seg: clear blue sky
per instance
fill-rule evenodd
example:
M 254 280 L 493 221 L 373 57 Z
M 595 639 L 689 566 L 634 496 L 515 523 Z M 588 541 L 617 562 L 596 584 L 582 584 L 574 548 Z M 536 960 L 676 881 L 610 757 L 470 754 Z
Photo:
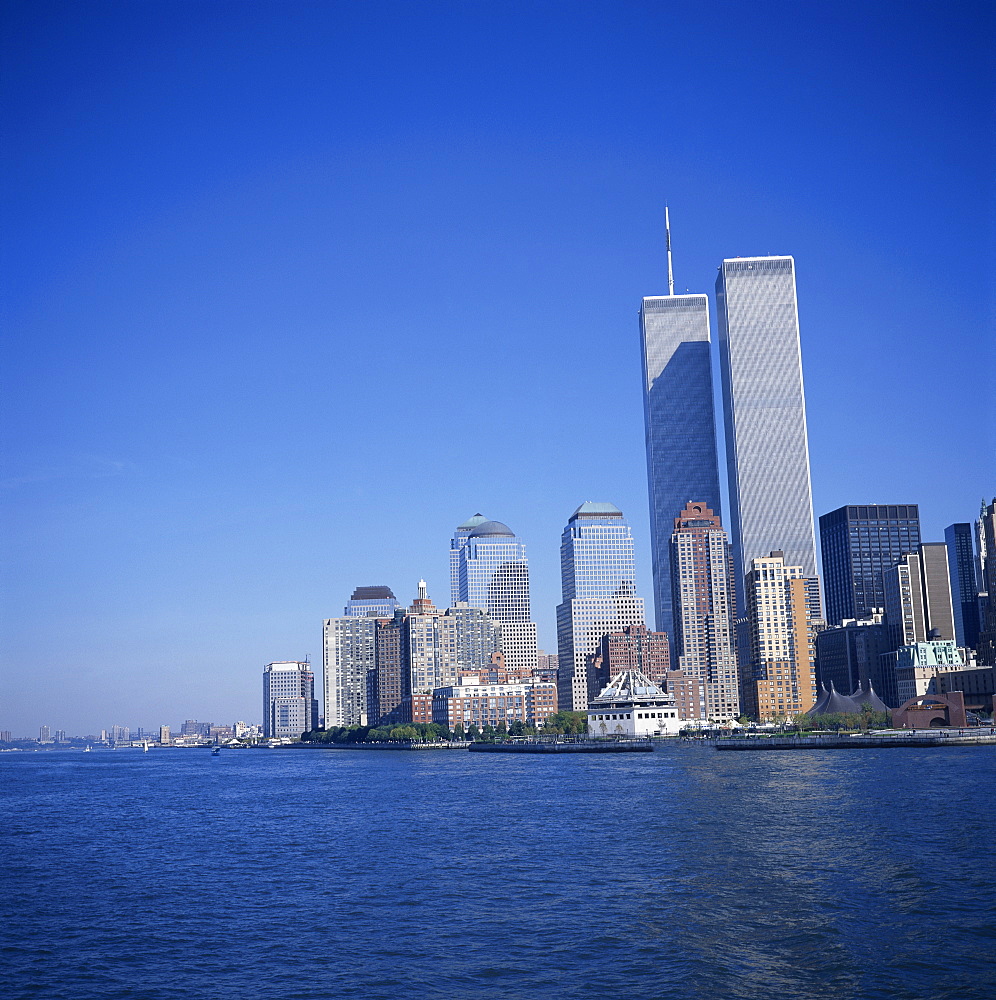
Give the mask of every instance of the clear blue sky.
M 439 604 L 446 601 L 448 535 L 476 510 L 509 523 L 527 542 L 541 645 L 554 651 L 560 530 L 583 499 L 614 501 L 634 524 L 642 595 L 651 598 L 637 311 L 641 296 L 664 291 L 662 214 L 670 202 L 677 288 L 711 292 L 722 257 L 773 253 L 796 256 L 816 515 L 848 502 L 919 502 L 928 539 L 996 493 L 993 430 L 993 9 L 990 3 L 517 3 L 58 3 L 30 0 L 3 9 L 4 129 L 3 677 L 0 727 L 29 736 L 41 723 L 83 734 L 105 726 L 260 719 L 260 668 L 273 659 L 321 658 L 321 626 L 359 584 L 388 584 L 406 601 L 423 575 Z

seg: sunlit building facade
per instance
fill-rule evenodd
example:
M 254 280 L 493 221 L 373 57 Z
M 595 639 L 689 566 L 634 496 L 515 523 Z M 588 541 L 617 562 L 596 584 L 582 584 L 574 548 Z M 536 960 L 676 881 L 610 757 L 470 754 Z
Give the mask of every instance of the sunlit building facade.
M 524 544 L 507 525 L 496 521 L 483 520 L 468 531 L 455 550 L 456 580 L 454 605 L 463 604 L 485 611 L 490 620 L 501 626 L 503 651 L 509 668 L 533 671 L 537 664 L 537 632 L 531 616 L 528 564 Z M 451 545 L 451 559 L 454 552 L 455 535 Z
M 561 546 L 562 603 L 557 609 L 558 649 L 558 704 L 560 710 L 583 711 L 588 705 L 591 658 L 606 634 L 620 631 L 627 626 L 645 624 L 644 601 L 636 595 L 634 546 L 630 527 L 619 509 L 610 503 L 585 502 L 575 510 L 563 532 Z
M 766 557 L 773 549 L 783 550 L 787 564 L 800 567 L 803 576 L 816 577 L 816 557 L 794 259 L 789 256 L 724 259 L 716 287 L 730 506 L 729 525 L 738 585 L 754 559 Z
M 701 686 L 706 718 L 725 722 L 739 715 L 739 683 L 735 620 L 735 590 L 730 545 L 718 516 L 705 502 L 689 502 L 673 521 L 670 539 L 674 629 L 675 666 L 689 677 L 697 679 Z
M 702 501 L 714 511 L 720 511 L 720 494 L 712 379 L 708 296 L 701 294 L 643 297 L 639 316 L 644 380 L 645 433 L 650 511 L 656 628 L 673 636 L 670 541 L 674 518 L 690 500 Z

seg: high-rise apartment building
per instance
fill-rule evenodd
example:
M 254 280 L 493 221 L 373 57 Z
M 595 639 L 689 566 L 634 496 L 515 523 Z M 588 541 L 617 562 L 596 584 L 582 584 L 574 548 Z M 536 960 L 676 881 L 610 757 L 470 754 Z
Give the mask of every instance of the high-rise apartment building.
M 323 677 L 324 717 L 326 727 L 357 725 L 368 725 L 371 716 L 369 701 L 369 675 L 375 666 L 375 638 L 378 620 L 392 619 L 400 604 L 389 587 L 379 585 L 355 588 L 340 617 L 325 620 L 323 624 Z
M 979 581 L 977 575 L 977 561 L 975 551 L 973 526 L 967 522 L 949 525 L 945 530 L 945 543 L 947 547 L 954 619 L 955 635 L 958 646 L 977 649 L 980 629 Z
M 558 651 L 558 710 L 584 711 L 587 706 L 589 657 L 596 651 L 603 636 L 628 626 L 644 624 L 645 614 L 643 600 L 636 596 L 634 546 L 630 527 L 619 509 L 610 503 L 585 502 L 575 510 L 563 532 L 561 546 L 562 602 L 557 609 Z
M 726 259 L 722 263 L 716 287 L 729 490 L 731 539 L 738 586 L 753 561 L 776 549 L 784 551 L 787 565 L 800 567 L 803 576 L 816 577 L 815 542 L 794 260 L 789 256 Z
M 752 559 L 745 581 L 747 616 L 749 624 L 750 662 L 742 672 L 742 705 L 747 714 L 761 720 L 792 716 L 809 710 L 816 701 L 816 635 L 824 624 L 820 614 L 819 578 L 805 576 L 802 566 L 788 565 L 782 552 L 775 550 L 768 557 Z
M 46 725 L 39 726 L 39 736 L 38 738 L 39 742 L 48 742 L 51 738 L 51 732 L 50 727 Z
M 848 619 L 863 619 L 885 605 L 883 574 L 906 554 L 917 551 L 921 541 L 918 506 L 914 504 L 847 505 L 819 517 L 823 577 L 828 623 L 834 626 Z
M 318 725 L 318 703 L 314 696 L 314 679 L 310 663 L 298 661 L 277 661 L 266 665 L 263 674 L 263 702 L 264 736 L 268 738 L 281 737 L 298 737 L 304 732 L 316 729 Z
M 532 671 L 537 666 L 537 629 L 531 618 L 528 564 L 523 543 L 506 524 L 495 521 L 483 520 L 467 531 L 465 540 L 460 534 L 469 521 L 460 526 L 451 543 L 451 566 L 456 565 L 456 586 L 450 588 L 456 595 L 454 606 L 462 603 L 483 610 L 491 620 L 501 626 L 503 652 L 510 668 Z
M 720 508 L 720 495 L 711 363 L 708 297 L 704 294 L 674 295 L 670 267 L 670 238 L 668 232 L 669 295 L 643 298 L 639 316 L 644 380 L 644 404 L 656 628 L 673 635 L 670 552 L 670 539 L 674 518 L 690 500 L 700 500 L 717 512 Z
M 425 581 L 419 581 L 417 597 L 406 611 L 398 611 L 393 620 L 377 619 L 374 639 L 376 668 L 372 678 L 370 703 L 377 706 L 370 714 L 371 722 L 389 720 L 403 722 L 430 721 L 433 692 L 441 687 L 459 684 L 463 676 L 478 676 L 487 670 L 500 646 L 502 630 L 481 608 L 472 608 L 462 602 L 456 607 L 443 610 L 436 607 L 428 596 Z M 426 719 L 417 718 L 416 701 Z
M 672 523 L 670 546 L 671 581 L 674 627 L 675 666 L 688 676 L 697 679 L 703 692 L 707 718 L 728 721 L 739 716 L 739 682 L 736 643 L 734 570 L 728 540 L 719 518 L 705 502 L 688 502 Z

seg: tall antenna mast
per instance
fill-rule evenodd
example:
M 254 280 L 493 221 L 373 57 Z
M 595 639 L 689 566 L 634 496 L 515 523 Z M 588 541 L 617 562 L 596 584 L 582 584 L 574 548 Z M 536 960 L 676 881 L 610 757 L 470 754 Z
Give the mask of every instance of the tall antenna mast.
M 674 296 L 674 286 L 670 235 L 669 214 L 668 206 L 665 206 L 665 226 L 668 282 L 668 296 Z

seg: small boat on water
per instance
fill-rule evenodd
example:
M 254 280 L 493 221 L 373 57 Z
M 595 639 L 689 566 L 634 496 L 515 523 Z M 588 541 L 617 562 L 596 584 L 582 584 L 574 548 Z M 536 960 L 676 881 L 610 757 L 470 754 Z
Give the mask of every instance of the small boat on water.
M 212 750 L 211 754 L 212 756 L 216 756 L 220 754 L 220 747 L 216 747 Z
M 92 748 L 89 744 L 84 749 L 83 753 L 84 752 L 92 752 Z

